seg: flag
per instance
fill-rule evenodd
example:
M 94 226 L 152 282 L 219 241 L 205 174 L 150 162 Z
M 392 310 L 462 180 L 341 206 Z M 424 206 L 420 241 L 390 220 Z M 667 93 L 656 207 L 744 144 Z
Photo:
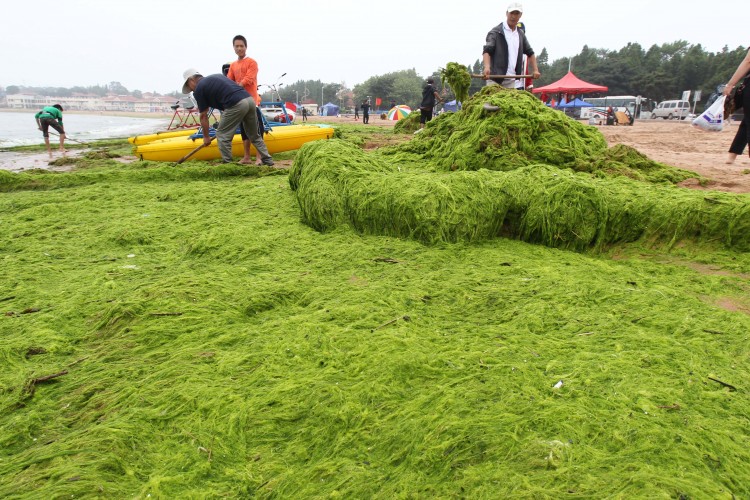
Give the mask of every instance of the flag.
M 375 100 L 375 104 L 378 108 L 381 105 L 382 101 L 382 99 L 378 97 Z

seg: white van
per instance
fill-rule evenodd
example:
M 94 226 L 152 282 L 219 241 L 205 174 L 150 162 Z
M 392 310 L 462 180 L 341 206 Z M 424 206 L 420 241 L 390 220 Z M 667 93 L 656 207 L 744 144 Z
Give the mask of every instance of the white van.
M 658 118 L 669 119 L 677 118 L 683 120 L 688 117 L 691 111 L 689 102 L 681 100 L 669 100 L 659 103 L 658 105 L 653 111 L 651 115 L 652 119 Z

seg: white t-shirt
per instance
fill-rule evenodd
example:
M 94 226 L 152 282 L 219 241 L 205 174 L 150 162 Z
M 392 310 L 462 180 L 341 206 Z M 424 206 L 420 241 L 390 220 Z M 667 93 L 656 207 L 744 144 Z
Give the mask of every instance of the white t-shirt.
M 503 32 L 508 48 L 508 67 L 505 74 L 512 75 L 516 75 L 516 66 L 520 45 L 520 40 L 518 27 L 514 30 L 509 29 L 507 25 L 503 22 Z M 523 81 L 519 79 L 515 81 L 515 87 L 520 89 L 523 85 Z

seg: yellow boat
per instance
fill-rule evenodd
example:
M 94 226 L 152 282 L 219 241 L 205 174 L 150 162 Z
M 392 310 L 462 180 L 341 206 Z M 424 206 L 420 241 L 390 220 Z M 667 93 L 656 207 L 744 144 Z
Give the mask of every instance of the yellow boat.
M 188 128 L 190 129 L 170 130 L 157 132 L 155 133 L 129 137 L 128 140 L 131 144 L 138 145 L 147 144 L 156 140 L 160 140 L 177 137 L 185 137 L 194 134 L 200 130 L 199 128 Z
M 299 149 L 304 143 L 316 140 L 333 138 L 334 130 L 331 126 L 304 125 L 290 125 L 273 127 L 270 132 L 264 135 L 264 141 L 271 154 Z M 192 139 L 186 136 L 157 140 L 136 147 L 135 155 L 142 160 L 159 161 L 177 161 L 194 150 L 202 144 L 202 138 Z M 216 139 L 209 146 L 201 148 L 190 157 L 191 160 L 209 160 L 221 158 Z M 244 153 L 242 140 L 240 134 L 236 134 L 233 139 L 232 146 L 232 154 L 236 157 L 242 157 Z M 251 146 L 251 154 L 256 154 L 255 148 Z

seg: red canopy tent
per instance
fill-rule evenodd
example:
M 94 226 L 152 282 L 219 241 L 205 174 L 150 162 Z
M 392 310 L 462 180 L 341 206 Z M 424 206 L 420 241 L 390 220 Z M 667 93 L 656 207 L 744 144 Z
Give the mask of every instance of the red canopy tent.
M 570 71 L 564 77 L 557 81 L 543 87 L 535 88 L 531 91 L 535 94 L 542 94 L 542 100 L 545 101 L 544 96 L 552 94 L 564 94 L 570 96 L 574 96 L 580 94 L 598 92 L 607 92 L 609 87 L 592 84 L 581 80 Z

